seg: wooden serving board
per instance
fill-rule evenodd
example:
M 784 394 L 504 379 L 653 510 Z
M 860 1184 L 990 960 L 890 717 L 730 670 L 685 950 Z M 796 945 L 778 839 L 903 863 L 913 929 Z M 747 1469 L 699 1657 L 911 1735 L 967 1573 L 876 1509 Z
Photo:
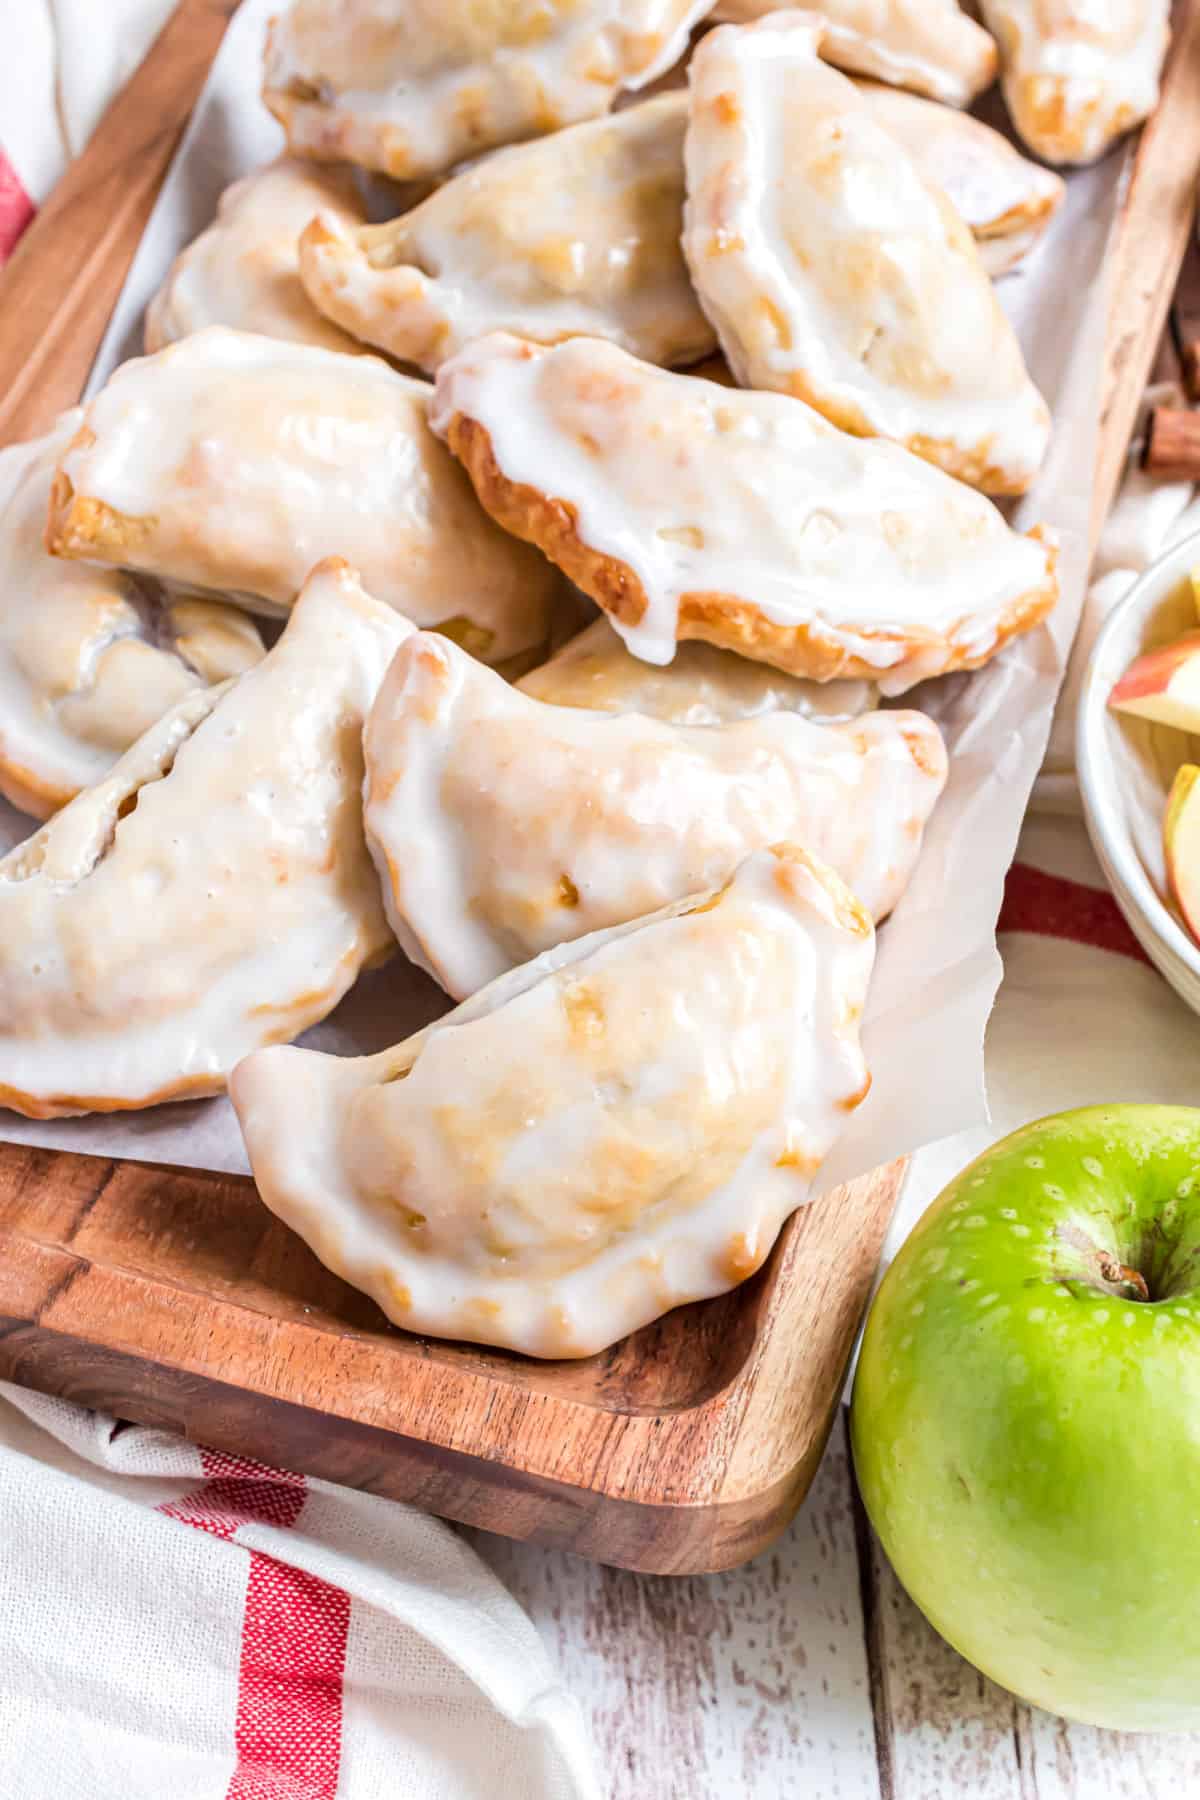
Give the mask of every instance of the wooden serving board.
M 822 1454 L 903 1172 L 898 1163 L 826 1196 L 791 1219 L 765 1269 L 736 1292 L 680 1310 L 584 1363 L 550 1364 L 411 1336 L 389 1326 L 370 1301 L 335 1278 L 261 1204 L 251 1181 L 0 1144 L 0 1376 L 233 1452 L 368 1489 L 467 1523 L 637 1569 L 676 1573 L 730 1567 L 756 1554 L 783 1528 L 802 1499 Z M 0 443 L 33 434 L 78 397 L 172 155 L 234 6 L 233 0 L 182 0 L 156 45 L 29 231 L 0 282 Z M 1110 260 L 1115 287 L 1096 516 L 1111 498 L 1189 230 L 1200 163 L 1200 0 L 1185 0 L 1160 112 L 1144 136 Z

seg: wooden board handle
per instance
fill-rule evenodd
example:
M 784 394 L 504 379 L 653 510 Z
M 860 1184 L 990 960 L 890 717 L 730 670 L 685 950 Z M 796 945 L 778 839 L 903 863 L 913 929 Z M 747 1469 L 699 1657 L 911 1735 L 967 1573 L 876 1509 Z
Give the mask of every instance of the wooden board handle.
M 238 0 L 181 0 L 147 56 L 101 120 L 84 156 L 70 167 L 23 236 L 0 281 L 0 316 L 5 320 L 0 349 L 0 445 L 37 435 L 80 396 L 166 172 Z
M 1092 541 L 1094 545 L 1119 489 L 1137 416 L 1183 258 L 1195 226 L 1197 185 L 1200 177 L 1200 0 L 1184 0 L 1174 8 L 1172 41 L 1158 108 L 1145 125 L 1105 278 L 1110 296 L 1110 315 L 1101 390 L 1103 396 L 1099 449 L 1093 494 Z

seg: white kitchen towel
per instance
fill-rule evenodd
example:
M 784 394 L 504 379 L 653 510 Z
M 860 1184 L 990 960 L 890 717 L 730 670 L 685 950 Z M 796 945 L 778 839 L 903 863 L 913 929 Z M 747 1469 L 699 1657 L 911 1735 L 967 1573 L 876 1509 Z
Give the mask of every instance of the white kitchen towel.
M 6 154 L 12 176 L 35 206 L 44 199 L 70 161 L 82 149 L 111 99 L 136 67 L 173 8 L 175 0 L 0 0 L 0 148 Z
M 0 1795 L 9 1800 L 402 1800 L 600 1800 L 580 1711 L 561 1686 L 532 1624 L 478 1557 L 446 1525 L 386 1500 L 200 1449 L 175 1438 L 0 1383 Z

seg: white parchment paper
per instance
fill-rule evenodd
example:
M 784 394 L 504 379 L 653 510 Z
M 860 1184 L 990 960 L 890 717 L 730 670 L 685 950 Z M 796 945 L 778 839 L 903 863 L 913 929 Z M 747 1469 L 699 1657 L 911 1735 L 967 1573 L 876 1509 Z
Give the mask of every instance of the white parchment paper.
M 1050 729 L 1055 700 L 1083 601 L 1091 479 L 1097 442 L 1098 388 L 1106 299 L 1100 271 L 1129 152 L 1070 178 L 1067 200 L 1046 241 L 1025 266 L 1000 284 L 1001 297 L 1019 333 L 1032 374 L 1050 404 L 1057 425 L 1050 457 L 1034 489 L 1012 515 L 1021 529 L 1042 520 L 1059 534 L 1062 600 L 1047 625 L 1012 645 L 983 671 L 927 684 L 905 699 L 939 719 L 951 752 L 951 778 L 927 834 L 923 855 L 908 894 L 883 929 L 864 1028 L 874 1087 L 822 1173 L 820 1188 L 853 1177 L 917 1146 L 986 1119 L 982 1040 L 1001 971 L 994 935 L 1005 875 Z M 212 219 L 220 191 L 232 180 L 275 156 L 283 136 L 258 99 L 263 30 L 279 0 L 247 0 L 234 18 L 140 248 L 92 375 L 94 389 L 120 361 L 141 350 L 142 313 L 176 253 Z M 32 1123 L 0 1109 L 0 1139 L 232 1172 L 248 1168 L 233 1110 L 224 1099 L 170 1105 L 135 1114 Z M 401 1039 L 446 1008 L 445 997 L 398 954 L 390 966 L 363 979 L 335 1014 L 302 1041 L 338 1053 L 370 1052 Z M 32 824 L 0 802 L 0 851 L 28 836 Z

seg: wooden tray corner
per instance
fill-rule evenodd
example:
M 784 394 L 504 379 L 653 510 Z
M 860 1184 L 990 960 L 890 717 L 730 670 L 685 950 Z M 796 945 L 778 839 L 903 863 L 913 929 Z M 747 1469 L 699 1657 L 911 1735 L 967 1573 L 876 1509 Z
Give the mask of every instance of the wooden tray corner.
M 757 1553 L 787 1524 L 814 1474 L 840 1398 L 841 1384 L 903 1170 L 898 1163 L 797 1213 L 760 1275 L 722 1299 L 683 1308 L 585 1362 L 548 1363 L 415 1337 L 389 1326 L 370 1300 L 333 1277 L 262 1205 L 250 1180 L 3 1145 L 0 1149 L 0 1375 L 26 1386 L 183 1434 L 214 1447 L 380 1493 L 466 1523 L 570 1548 L 597 1559 L 661 1573 L 727 1568 Z

